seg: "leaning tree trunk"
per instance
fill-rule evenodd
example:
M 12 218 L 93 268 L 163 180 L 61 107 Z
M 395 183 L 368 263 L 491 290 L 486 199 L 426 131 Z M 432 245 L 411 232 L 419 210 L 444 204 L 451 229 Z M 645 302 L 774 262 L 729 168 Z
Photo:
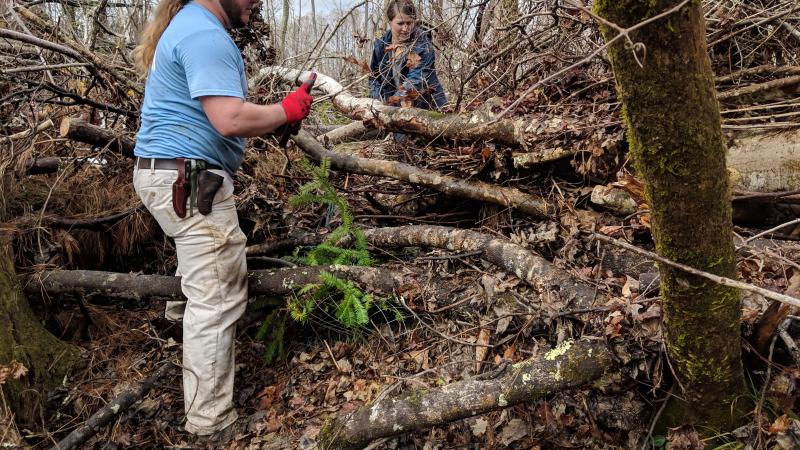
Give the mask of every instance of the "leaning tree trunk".
M 621 38 L 608 49 L 624 108 L 630 145 L 637 169 L 645 181 L 647 198 L 652 210 L 652 231 L 658 253 L 672 260 L 732 279 L 736 276 L 732 235 L 731 207 L 719 108 L 715 99 L 714 80 L 708 57 L 703 15 L 700 0 L 692 0 L 678 11 L 643 27 L 630 37 L 646 46 L 646 52 L 637 52 L 639 59 L 645 58 L 641 68 Z M 691 424 L 704 426 L 704 430 L 728 429 L 738 421 L 745 393 L 739 341 L 740 293 L 736 290 L 660 265 L 666 346 L 678 383 L 686 391 L 674 397 L 684 399 L 672 402 L 663 415 L 664 425 Z M 598 0 L 594 6 L 600 16 L 622 27 L 630 27 L 678 5 L 680 0 Z M 617 32 L 605 25 L 601 31 L 608 42 Z
M 58 339 L 46 330 L 35 317 L 23 293 L 15 271 L 11 238 L 6 234 L 0 233 L 0 366 L 8 366 L 13 360 L 22 363 L 28 370 L 27 375 L 18 380 L 9 380 L 2 385 L 3 395 L 8 405 L 0 404 L 0 413 L 7 405 L 16 416 L 18 422 L 21 426 L 32 427 L 41 423 L 39 419 L 43 401 L 48 397 L 44 392 L 60 385 L 65 376 L 78 364 L 80 354 L 77 348 Z

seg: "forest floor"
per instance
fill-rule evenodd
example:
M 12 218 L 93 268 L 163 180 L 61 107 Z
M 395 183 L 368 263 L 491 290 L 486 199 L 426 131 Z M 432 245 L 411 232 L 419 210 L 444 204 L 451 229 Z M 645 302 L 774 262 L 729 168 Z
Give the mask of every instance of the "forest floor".
M 583 61 L 604 43 L 589 13 L 551 1 L 522 2 L 529 10 L 514 23 L 487 24 L 487 38 L 461 39 L 462 29 L 487 2 L 475 2 L 441 26 L 436 37 L 438 68 L 453 105 L 447 117 L 492 117 L 509 108 L 507 119 L 523 122 L 527 140 L 508 144 L 509 135 L 470 139 L 410 136 L 398 144 L 387 126 L 380 139 L 327 146 L 337 153 L 396 162 L 496 188 L 512 188 L 542 199 L 553 209 L 543 220 L 516 209 L 451 195 L 396 178 L 332 170 L 329 182 L 346 202 L 357 227 L 442 226 L 474 231 L 516 245 L 595 289 L 596 302 L 582 306 L 541 292 L 479 252 L 417 246 L 396 248 L 369 245 L 373 266 L 412 280 L 395 293 L 378 293 L 367 321 L 360 327 L 344 327 L 331 310 L 335 297 L 325 297 L 302 322 L 289 316 L 306 294 L 254 298 L 237 330 L 235 405 L 250 427 L 225 449 L 314 449 L 326 421 L 375 401 L 487 376 L 507 364 L 543 355 L 569 340 L 582 338 L 609 343 L 614 365 L 596 383 L 546 395 L 515 406 L 374 442 L 372 449 L 694 448 L 800 449 L 798 394 L 800 319 L 793 310 L 772 328 L 765 325 L 776 313 L 762 296 L 743 290 L 742 341 L 751 413 L 741 427 L 729 433 L 685 429 L 659 430 L 654 426 L 667 399 L 681 394 L 665 354 L 657 267 L 650 259 L 596 239 L 598 233 L 653 251 L 649 209 L 629 155 L 611 68 L 603 55 Z M 176 268 L 175 250 L 132 189 L 132 160 L 120 143 L 132 144 L 138 125 L 143 87 L 127 56 L 135 32 L 105 33 L 115 19 L 129 25 L 132 19 L 112 12 L 112 3 L 80 7 L 96 18 L 91 32 L 52 18 L 78 15 L 70 2 L 14 1 L 0 16 L 4 36 L 0 42 L 0 231 L 13 233 L 15 263 L 30 304 L 50 333 L 81 348 L 87 365 L 46 395 L 35 424 L 20 429 L 8 414 L 0 418 L 0 447 L 49 449 L 116 397 L 165 365 L 176 365 L 143 399 L 99 429 L 81 448 L 97 450 L 195 448 L 184 426 L 179 327 L 163 328 L 164 299 L 48 294 L 35 283 L 35 274 L 54 269 L 173 275 Z M 723 128 L 732 149 L 739 135 L 771 136 L 793 155 L 773 172 L 788 176 L 789 185 L 757 192 L 732 185 L 738 277 L 741 281 L 798 297 L 800 278 L 798 229 L 761 233 L 798 216 L 797 166 L 800 18 L 794 0 L 725 1 L 704 2 L 711 63 L 715 74 Z M 309 249 L 343 222 L 343 211 L 323 205 L 289 206 L 289 201 L 313 175 L 299 161 L 307 156 L 295 144 L 283 149 L 269 136 L 247 140 L 246 160 L 234 180 L 240 223 L 250 245 L 295 242 L 248 258 L 250 270 L 300 262 Z M 263 18 L 255 29 L 234 33 L 252 80 L 260 68 L 278 62 Z M 354 120 L 327 100 L 315 105 L 305 129 L 316 136 Z M 57 124 L 66 117 L 102 127 L 114 136 L 98 144 L 63 135 Z M 275 77 L 250 88 L 250 101 L 273 104 L 294 87 Z M 350 77 L 338 80 L 359 96 L 365 76 L 344 70 Z M 761 164 L 776 160 L 774 148 L 757 139 L 754 147 L 772 151 L 752 158 Z M 774 173 L 741 173 L 738 180 L 762 182 Z M 331 55 L 322 45 L 307 57 L 354 59 L 348 55 Z
M 303 324 L 286 319 L 285 353 L 267 365 L 263 356 L 268 343 L 254 337 L 270 309 L 286 307 L 283 299 L 262 299 L 251 305 L 237 332 L 235 403 L 242 416 L 249 417 L 249 430 L 225 449 L 312 449 L 326 420 L 380 398 L 400 396 L 411 388 L 432 388 L 492 371 L 504 362 L 514 362 L 547 352 L 566 339 L 589 337 L 605 340 L 613 347 L 618 369 L 595 386 L 555 393 L 538 400 L 415 433 L 384 440 L 373 448 L 657 448 L 669 440 L 671 448 L 702 448 L 693 430 L 651 431 L 660 406 L 675 388 L 662 350 L 661 307 L 653 262 L 591 239 L 586 234 L 592 230 L 627 239 L 644 248 L 651 247 L 645 210 L 623 218 L 589 205 L 589 182 L 557 178 L 555 166 L 550 174 L 531 181 L 551 186 L 549 201 L 559 205 L 558 221 L 536 221 L 508 210 L 444 198 L 432 192 L 366 176 L 334 174 L 330 181 L 347 200 L 360 226 L 408 224 L 468 225 L 474 230 L 506 238 L 547 257 L 606 294 L 606 301 L 578 311 L 574 305 L 542 301 L 519 279 L 475 255 L 419 247 L 394 250 L 370 248 L 377 267 L 421 274 L 403 293 L 403 304 L 390 300 L 390 308 L 374 309 L 368 325 L 358 330 L 344 328 L 331 313 L 320 307 Z M 49 448 L 56 437 L 80 424 L 107 401 L 167 362 L 179 364 L 181 352 L 177 327 L 164 331 L 153 324 L 163 312 L 163 302 L 122 302 L 96 297 L 84 299 L 49 299 L 60 307 L 49 322 L 61 337 L 85 349 L 91 364 L 47 401 L 53 408 L 42 432 L 27 436 L 34 448 Z M 797 444 L 796 385 L 800 372 L 788 346 L 778 339 L 769 369 L 751 356 L 752 421 L 732 435 L 720 436 L 716 445 L 793 448 Z M 178 370 L 159 381 L 147 396 L 90 440 L 83 448 L 192 448 L 190 436 L 183 431 L 183 397 Z M 309 178 L 302 167 L 293 165 L 270 186 L 251 185 L 250 189 L 268 188 L 274 194 L 257 219 L 274 230 L 293 229 L 293 234 L 326 234 L 339 223 L 339 215 L 322 207 L 288 208 L 288 195 Z M 738 267 L 742 280 L 784 292 L 794 270 L 775 254 L 796 262 L 800 244 L 762 240 L 744 248 Z M 480 152 L 464 155 L 451 149 L 397 145 L 391 140 L 350 145 L 364 156 L 399 159 L 440 168 L 458 160 L 457 170 L 473 170 L 487 164 Z M 137 250 L 141 259 L 174 271 L 174 249 L 162 237 Z M 277 169 L 285 163 L 282 152 L 274 150 L 247 158 L 244 174 Z M 742 328 L 748 336 L 768 302 L 746 294 Z M 145 212 L 137 212 L 125 226 L 151 228 L 123 234 L 148 234 L 155 225 Z M 257 206 L 249 201 L 240 208 L 246 218 Z M 381 201 L 391 201 L 391 215 L 377 209 Z M 793 321 L 787 334 L 800 337 L 800 330 Z M 256 234 L 254 220 L 242 224 Z M 373 198 L 367 202 L 363 193 L 377 190 Z M 266 264 L 254 257 L 251 268 Z M 89 257 L 90 249 L 83 249 L 81 259 Z M 755 233 L 739 227 L 741 234 Z M 244 184 L 237 191 L 249 192 Z

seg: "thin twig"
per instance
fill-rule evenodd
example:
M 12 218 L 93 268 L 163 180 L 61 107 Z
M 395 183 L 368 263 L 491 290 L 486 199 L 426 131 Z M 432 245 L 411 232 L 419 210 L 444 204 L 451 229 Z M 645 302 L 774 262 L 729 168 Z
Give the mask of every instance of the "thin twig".
M 756 428 L 758 431 L 757 442 L 761 441 L 762 437 L 761 419 L 764 400 L 771 376 L 772 368 L 772 362 L 774 347 L 778 336 L 773 336 L 769 349 L 769 353 L 767 363 L 767 371 L 759 400 L 754 413 L 756 424 Z M 761 447 L 757 443 L 756 448 Z
M 780 229 L 793 225 L 800 223 L 800 218 L 787 222 L 782 224 L 762 232 L 751 237 L 745 240 L 743 244 L 747 244 L 752 241 L 759 238 L 772 233 Z
M 691 274 L 702 277 L 722 285 L 760 294 L 764 297 L 777 301 L 795 306 L 800 308 L 800 299 L 775 292 L 756 286 L 706 272 L 668 259 L 620 240 L 596 233 L 592 233 L 593 238 L 637 253 L 659 262 Z

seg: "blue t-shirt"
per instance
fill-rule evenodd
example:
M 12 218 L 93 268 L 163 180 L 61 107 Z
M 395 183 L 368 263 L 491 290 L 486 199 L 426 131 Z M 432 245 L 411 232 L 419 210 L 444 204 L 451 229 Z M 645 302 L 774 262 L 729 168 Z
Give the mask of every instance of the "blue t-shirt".
M 221 135 L 211 124 L 202 108 L 199 97 L 206 96 L 228 96 L 246 99 L 247 85 L 241 54 L 219 20 L 210 11 L 193 2 L 183 7 L 172 20 L 159 40 L 147 79 L 141 117 L 141 124 L 134 152 L 136 156 L 151 158 L 175 158 L 180 157 L 204 160 L 209 163 L 223 167 L 229 174 L 234 174 L 242 162 L 245 142 L 244 138 L 231 138 Z

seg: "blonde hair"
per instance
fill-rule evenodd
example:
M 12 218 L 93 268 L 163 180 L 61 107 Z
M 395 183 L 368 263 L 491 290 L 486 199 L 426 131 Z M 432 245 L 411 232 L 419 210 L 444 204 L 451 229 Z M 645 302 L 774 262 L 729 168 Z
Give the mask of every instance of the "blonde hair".
M 143 75 L 147 74 L 154 57 L 157 44 L 164 31 L 174 17 L 189 0 L 161 0 L 155 10 L 154 17 L 146 26 L 142 34 L 140 44 L 136 46 L 132 53 L 137 70 Z

